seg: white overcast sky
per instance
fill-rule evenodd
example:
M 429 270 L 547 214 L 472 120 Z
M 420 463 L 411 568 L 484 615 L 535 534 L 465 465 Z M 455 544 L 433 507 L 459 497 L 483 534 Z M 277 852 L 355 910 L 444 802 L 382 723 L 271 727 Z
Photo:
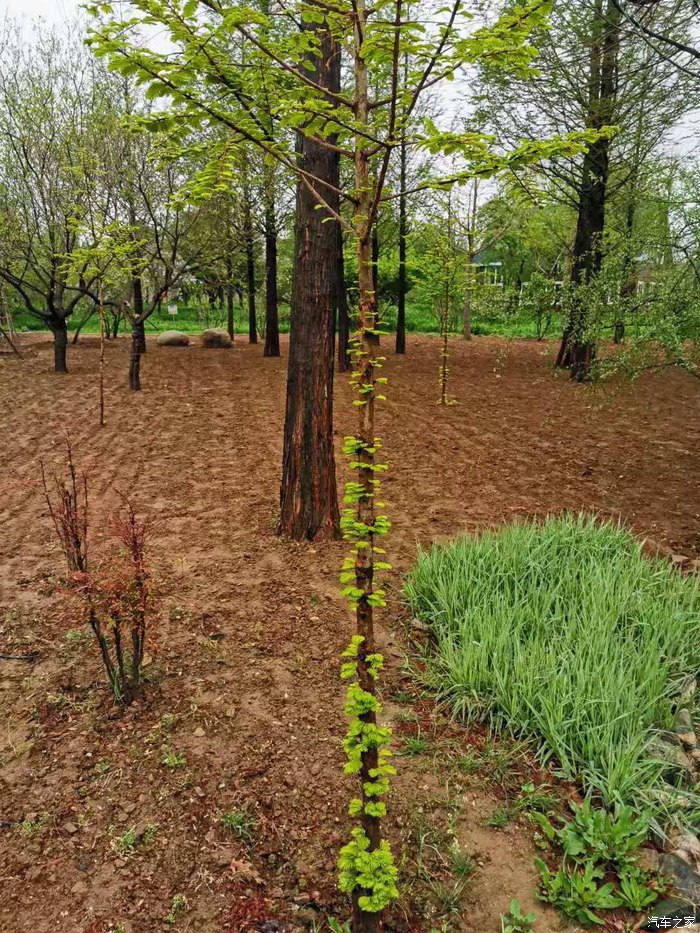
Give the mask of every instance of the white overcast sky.
M 6 17 L 34 19 L 40 16 L 49 21 L 61 21 L 71 17 L 78 9 L 80 0 L 0 0 L 0 20 Z

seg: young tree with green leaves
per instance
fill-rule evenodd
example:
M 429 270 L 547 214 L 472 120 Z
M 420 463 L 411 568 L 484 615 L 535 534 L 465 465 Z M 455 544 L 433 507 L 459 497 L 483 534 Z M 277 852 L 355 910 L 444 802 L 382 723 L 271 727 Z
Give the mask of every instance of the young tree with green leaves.
M 614 0 L 575 0 L 555 6 L 549 28 L 538 37 L 541 52 L 538 77 L 526 82 L 502 82 L 499 77 L 484 73 L 488 94 L 483 110 L 486 121 L 505 140 L 532 138 L 587 127 L 597 131 L 610 127 L 583 153 L 572 159 L 559 158 L 518 175 L 518 181 L 536 202 L 552 199 L 573 209 L 577 218 L 568 247 L 571 280 L 582 284 L 600 272 L 606 250 L 606 236 L 615 201 L 656 151 L 670 130 L 688 108 L 687 84 L 658 51 L 652 52 L 635 36 Z M 587 379 L 599 336 L 587 324 L 584 307 L 571 306 L 572 317 L 566 324 L 557 363 L 568 368 L 574 378 Z M 660 3 L 650 10 L 651 21 L 659 19 Z
M 67 322 L 82 302 L 96 303 L 97 270 L 84 268 L 65 260 L 84 246 L 78 233 L 88 215 L 103 212 L 103 221 L 110 207 L 104 199 L 94 197 L 102 170 L 93 156 L 107 127 L 108 94 L 104 75 L 70 36 L 40 28 L 32 40 L 24 39 L 19 30 L 8 26 L 0 41 L 0 279 L 12 289 L 27 313 L 50 329 L 54 338 L 54 366 L 56 373 L 67 373 Z
M 378 478 L 386 467 L 376 459 L 380 443 L 375 433 L 376 403 L 383 398 L 379 367 L 376 293 L 373 280 L 372 233 L 381 204 L 395 195 L 384 187 L 391 158 L 423 92 L 463 68 L 487 61 L 493 66 L 527 73 L 536 54 L 526 41 L 533 28 L 544 20 L 549 4 L 536 0 L 511 9 L 490 26 L 476 27 L 461 0 L 446 10 L 433 10 L 426 21 L 406 15 L 403 0 L 383 0 L 369 8 L 364 0 L 293 0 L 278 19 L 244 5 L 213 0 L 131 0 L 129 21 L 119 20 L 108 3 L 93 5 L 93 11 L 104 18 L 93 28 L 90 44 L 116 68 L 148 84 L 150 96 L 168 97 L 171 106 L 152 121 L 152 127 L 173 135 L 185 124 L 212 120 L 228 128 L 232 143 L 254 145 L 294 174 L 322 224 L 340 223 L 354 242 L 358 272 L 358 332 L 355 340 L 353 381 L 359 418 L 356 435 L 345 439 L 355 477 L 347 484 L 342 529 L 353 548 L 344 570 L 345 593 L 355 613 L 355 634 L 346 655 L 345 675 L 350 681 L 345 708 L 351 725 L 345 744 L 349 773 L 358 775 L 360 789 L 349 810 L 357 823 L 340 857 L 341 888 L 351 895 L 353 933 L 370 933 L 379 929 L 382 911 L 397 897 L 396 868 L 381 827 L 392 770 L 386 760 L 391 733 L 378 724 L 377 680 L 382 661 L 375 644 L 374 609 L 384 605 L 384 595 L 374 576 L 385 565 L 376 559 L 378 540 L 389 529 L 377 500 Z M 451 133 L 428 121 L 412 143 L 435 154 L 459 152 L 465 166 L 451 181 L 495 173 L 565 151 L 579 151 L 598 134 L 582 133 L 568 139 L 525 144 L 504 155 L 480 132 Z M 283 136 L 272 141 L 259 123 L 260 72 L 274 92 L 279 123 L 297 132 L 297 152 L 290 150 Z M 320 164 L 333 153 L 353 162 L 354 176 L 350 190 L 342 191 Z M 299 261 L 315 256 L 321 240 L 317 225 L 308 221 L 302 237 L 297 236 L 297 279 L 300 274 Z M 171 44 L 166 53 L 154 49 L 135 34 L 136 24 L 164 29 Z M 232 33 L 245 37 L 251 49 L 246 70 L 237 68 L 228 55 Z M 330 72 L 341 50 L 347 63 L 347 82 L 338 84 Z M 312 453 L 318 440 L 302 430 L 313 422 L 302 418 L 296 441 Z M 412 63 L 405 83 L 398 80 L 405 51 Z M 389 87 L 389 93 L 375 98 L 372 86 Z M 227 156 L 222 148 L 211 156 L 219 162 Z M 315 280 L 313 288 L 326 288 L 326 280 Z M 309 216 L 298 200 L 298 216 Z M 328 403 L 313 397 L 304 404 Z

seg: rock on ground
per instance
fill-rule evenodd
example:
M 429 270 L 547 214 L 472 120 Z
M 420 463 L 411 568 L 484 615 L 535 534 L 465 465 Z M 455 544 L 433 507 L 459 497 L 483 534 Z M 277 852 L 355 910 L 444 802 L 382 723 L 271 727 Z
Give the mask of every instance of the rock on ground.
M 212 328 L 204 331 L 201 338 L 203 347 L 210 348 L 228 348 L 232 346 L 232 341 L 227 331 L 219 328 Z
M 662 873 L 670 878 L 676 892 L 685 897 L 692 903 L 696 905 L 700 904 L 700 875 L 684 860 L 673 854 L 665 854 L 660 857 L 659 863 Z
M 189 336 L 185 333 L 174 330 L 168 330 L 158 335 L 157 340 L 157 344 L 161 346 L 189 346 Z

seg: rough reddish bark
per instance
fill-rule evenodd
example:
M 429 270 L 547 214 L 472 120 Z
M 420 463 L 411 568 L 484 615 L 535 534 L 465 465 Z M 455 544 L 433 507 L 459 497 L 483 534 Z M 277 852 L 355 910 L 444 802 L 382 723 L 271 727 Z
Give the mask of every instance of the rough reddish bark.
M 333 437 L 334 316 L 334 292 L 336 285 L 336 222 L 327 220 L 328 212 L 317 208 L 318 200 L 300 180 L 296 190 L 295 258 L 291 313 L 283 461 L 278 532 L 297 540 L 312 539 L 324 534 L 335 536 L 339 533 L 339 521 Z M 297 142 L 297 156 L 303 171 L 338 188 L 339 183 L 339 162 L 336 154 L 309 139 L 300 136 Z M 314 81 L 332 90 L 340 85 L 340 54 L 331 37 L 325 34 L 321 38 L 321 55 L 314 61 Z M 338 199 L 326 185 L 316 183 L 320 195 L 337 211 Z M 306 29 L 319 29 L 315 24 L 305 24 Z

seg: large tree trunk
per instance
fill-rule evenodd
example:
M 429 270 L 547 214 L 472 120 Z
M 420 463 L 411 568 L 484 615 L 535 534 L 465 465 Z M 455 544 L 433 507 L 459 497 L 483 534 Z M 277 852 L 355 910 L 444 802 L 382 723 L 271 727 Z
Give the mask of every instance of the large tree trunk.
M 599 273 L 602 265 L 608 179 L 610 172 L 610 140 L 604 137 L 591 144 L 584 156 L 576 232 L 573 251 L 572 282 L 576 285 L 586 282 Z M 603 0 L 596 0 L 590 53 L 589 124 L 596 131 L 611 123 L 617 91 L 617 68 L 620 37 L 620 14 L 612 0 L 604 6 Z M 595 345 L 587 331 L 587 311 L 574 297 L 573 306 L 564 333 L 555 365 L 569 368 L 572 378 L 582 382 L 588 378 L 592 361 L 595 355 Z
M 49 325 L 54 337 L 54 373 L 64 374 L 68 372 L 67 365 L 67 357 L 68 335 L 66 318 L 54 316 L 50 322 Z
M 336 287 L 337 321 L 338 343 L 338 368 L 340 372 L 346 372 L 351 366 L 349 347 L 350 333 L 350 318 L 347 291 L 345 281 L 343 233 L 339 223 L 336 227 L 337 234 L 335 267 L 337 280 Z
M 268 181 L 268 189 L 266 193 L 265 224 L 266 301 L 266 323 L 264 357 L 280 357 L 278 302 L 278 255 L 276 206 L 273 186 L 275 178 L 271 177 Z
M 290 327 L 290 337 L 282 475 L 278 532 L 297 540 L 312 539 L 321 534 L 338 535 L 339 525 L 333 435 L 334 303 L 337 222 L 327 220 L 328 212 L 317 208 L 318 201 L 302 182 L 298 180 L 296 189 L 295 258 Z M 297 141 L 298 161 L 303 170 L 337 188 L 339 184 L 339 160 L 336 154 L 300 135 Z M 313 60 L 315 82 L 332 90 L 340 87 L 340 53 L 331 36 L 322 32 L 320 56 Z M 334 210 L 338 209 L 338 197 L 323 184 L 317 190 Z M 314 32 L 320 28 L 315 23 L 305 23 L 304 28 Z

